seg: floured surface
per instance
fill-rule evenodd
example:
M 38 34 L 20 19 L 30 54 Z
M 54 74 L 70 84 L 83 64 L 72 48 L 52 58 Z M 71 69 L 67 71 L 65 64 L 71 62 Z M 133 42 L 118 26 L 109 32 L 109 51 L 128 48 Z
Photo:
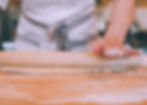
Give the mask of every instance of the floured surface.
M 33 53 L 27 53 L 32 55 L 28 56 L 25 56 L 26 53 L 17 53 L 0 53 L 0 59 L 0 65 L 3 66 L 15 67 L 7 72 L 0 72 L 0 104 L 3 105 L 147 105 L 147 70 L 146 65 L 147 58 L 143 57 L 141 61 L 142 67 L 135 70 L 125 70 L 121 72 L 103 72 L 95 74 L 62 74 L 62 73 L 51 75 L 50 74 L 46 75 L 36 75 L 20 74 L 14 72 L 9 72 L 18 69 L 17 72 L 22 67 L 26 66 L 31 67 L 38 65 L 37 67 L 48 67 L 48 63 L 51 66 L 55 65 L 59 65 L 65 67 L 67 64 L 70 65 L 67 71 L 73 70 L 74 65 L 80 65 L 74 69 L 78 70 L 82 70 L 82 73 L 88 66 L 88 69 L 100 63 L 102 61 L 95 57 L 86 56 L 88 54 L 68 54 L 64 54 L 44 53 L 35 53 L 35 56 L 33 56 Z M 28 70 L 30 72 L 36 72 L 35 69 L 27 68 L 22 69 L 24 71 Z M 41 73 L 42 71 L 46 73 L 46 69 L 40 68 L 36 71 Z M 64 60 L 66 56 L 69 60 Z M 58 71 L 61 68 L 58 66 Z M 81 64 L 85 66 L 80 67 Z
M 119 73 L 115 73 L 107 74 L 107 73 L 91 75 L 57 75 L 41 76 L 13 75 L 2 73 L 0 75 L 0 99 L 1 105 L 55 105 L 90 105 L 124 105 L 146 105 L 147 103 L 147 72 L 144 67 L 144 69 L 139 70 L 135 71 L 130 71 L 124 72 L 120 74 Z

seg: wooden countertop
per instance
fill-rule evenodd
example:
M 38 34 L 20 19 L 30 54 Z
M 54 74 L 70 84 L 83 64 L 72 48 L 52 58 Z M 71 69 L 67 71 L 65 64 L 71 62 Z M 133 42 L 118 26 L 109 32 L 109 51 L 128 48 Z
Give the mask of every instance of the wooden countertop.
M 36 75 L 20 74 L 0 72 L 0 101 L 1 105 L 147 105 L 147 70 L 146 63 L 147 57 L 143 56 L 144 59 L 141 61 L 145 64 L 136 70 L 125 70 L 121 72 L 108 72 L 110 73 L 105 72 L 94 74 L 60 74 Z M 1 60 L 0 61 L 0 65 L 4 64 L 5 66 L 9 66 L 13 67 L 16 66 L 23 67 L 21 66 L 26 66 L 37 65 L 34 63 L 42 64 L 36 67 L 41 67 L 45 66 L 50 62 L 46 63 L 45 61 L 36 61 L 38 59 L 44 56 L 48 57 L 47 61 L 51 61 L 51 58 L 58 57 L 64 55 L 64 57 L 70 58 L 70 57 L 78 63 L 74 63 L 75 64 L 79 64 L 79 63 L 84 64 L 94 64 L 94 61 L 100 58 L 96 58 L 90 54 L 80 53 L 60 53 L 38 52 L 39 53 L 31 52 L 1 52 L 0 55 Z M 83 63 L 81 61 L 77 62 L 76 58 L 72 57 L 78 57 L 79 59 L 90 60 Z M 40 57 L 33 59 L 37 62 L 28 61 L 27 63 L 28 58 L 32 59 L 32 58 L 39 56 Z M 62 61 L 63 66 L 67 61 Z M 54 59 L 52 63 L 53 64 L 55 63 Z M 61 63 L 58 59 L 58 64 Z M 70 60 L 68 64 L 72 63 Z M 8 59 L 10 61 L 4 61 Z M 18 63 L 21 65 L 19 66 Z M 14 63 L 13 61 L 14 58 Z

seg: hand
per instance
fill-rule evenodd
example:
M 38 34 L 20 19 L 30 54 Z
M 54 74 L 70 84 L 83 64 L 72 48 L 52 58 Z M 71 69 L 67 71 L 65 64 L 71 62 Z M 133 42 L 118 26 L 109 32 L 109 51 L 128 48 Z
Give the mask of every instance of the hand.
M 126 45 L 121 44 L 110 40 L 110 41 L 104 39 L 100 39 L 94 44 L 93 49 L 94 53 L 110 58 L 119 58 L 138 55 L 140 54 L 140 51 L 138 50 L 136 50 Z

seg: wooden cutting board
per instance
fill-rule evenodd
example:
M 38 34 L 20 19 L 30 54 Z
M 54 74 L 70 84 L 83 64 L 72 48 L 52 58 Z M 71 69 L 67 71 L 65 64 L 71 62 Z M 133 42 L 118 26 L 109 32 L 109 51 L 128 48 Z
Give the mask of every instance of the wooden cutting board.
M 136 70 L 124 70 L 124 72 L 108 72 L 110 73 L 105 72 L 93 74 L 63 74 L 41 75 L 33 75 L 17 74 L 2 72 L 0 72 L 0 101 L 1 105 L 147 105 L 147 70 L 146 63 L 147 57 L 142 56 L 142 66 Z M 62 53 L 40 52 L 0 52 L 0 65 L 4 64 L 2 65 L 13 67 L 21 67 L 25 68 L 25 66 L 31 66 L 30 71 L 33 66 L 36 66 L 37 63 L 40 70 L 44 70 L 43 66 L 49 67 L 47 65 L 51 63 L 54 65 L 59 64 L 66 65 L 66 63 L 70 64 L 75 63 L 74 65 L 82 65 L 89 64 L 89 66 L 97 64 L 101 59 L 97 57 L 90 54 L 82 53 Z M 65 61 L 66 57 L 71 59 L 71 61 Z M 56 59 L 61 56 L 62 60 Z M 74 69 L 72 67 L 67 69 Z M 47 61 L 53 61 L 51 62 L 45 62 Z M 79 69 L 85 69 L 84 67 Z

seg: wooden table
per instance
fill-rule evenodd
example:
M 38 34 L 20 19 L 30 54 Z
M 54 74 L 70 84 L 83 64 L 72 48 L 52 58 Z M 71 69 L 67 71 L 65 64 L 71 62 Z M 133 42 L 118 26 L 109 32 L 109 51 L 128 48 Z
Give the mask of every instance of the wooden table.
M 147 105 L 147 68 L 145 64 L 136 70 L 128 71 L 126 70 L 122 72 L 108 72 L 110 73 L 103 72 L 95 74 L 58 74 L 50 75 L 52 74 L 44 75 L 33 75 L 12 73 L 0 72 L 0 104 L 3 105 Z M 50 62 L 54 55 L 55 58 L 63 55 L 65 57 L 70 58 L 70 55 L 73 61 L 76 60 L 75 56 L 81 59 L 86 59 L 92 62 L 100 58 L 96 58 L 90 54 L 78 53 L 57 53 L 37 52 L 39 53 L 31 52 L 1 52 L 0 57 L 2 61 L 0 61 L 0 65 L 4 64 L 5 66 L 9 66 L 13 67 L 17 65 L 19 60 L 20 68 L 23 66 L 28 66 L 31 68 L 29 64 L 33 64 L 33 67 L 37 63 L 41 63 L 40 61 L 27 61 L 30 63 L 25 62 L 29 59 L 32 59 L 34 56 L 34 60 L 48 58 L 46 64 L 44 60 L 41 65 L 36 67 L 40 69 L 44 66 Z M 147 57 L 143 56 L 144 60 L 143 62 L 146 63 Z M 54 60 L 52 60 L 52 64 L 55 64 Z M 65 61 L 62 62 L 64 66 Z M 71 64 L 70 60 L 68 63 Z M 5 60 L 10 60 L 6 62 Z

